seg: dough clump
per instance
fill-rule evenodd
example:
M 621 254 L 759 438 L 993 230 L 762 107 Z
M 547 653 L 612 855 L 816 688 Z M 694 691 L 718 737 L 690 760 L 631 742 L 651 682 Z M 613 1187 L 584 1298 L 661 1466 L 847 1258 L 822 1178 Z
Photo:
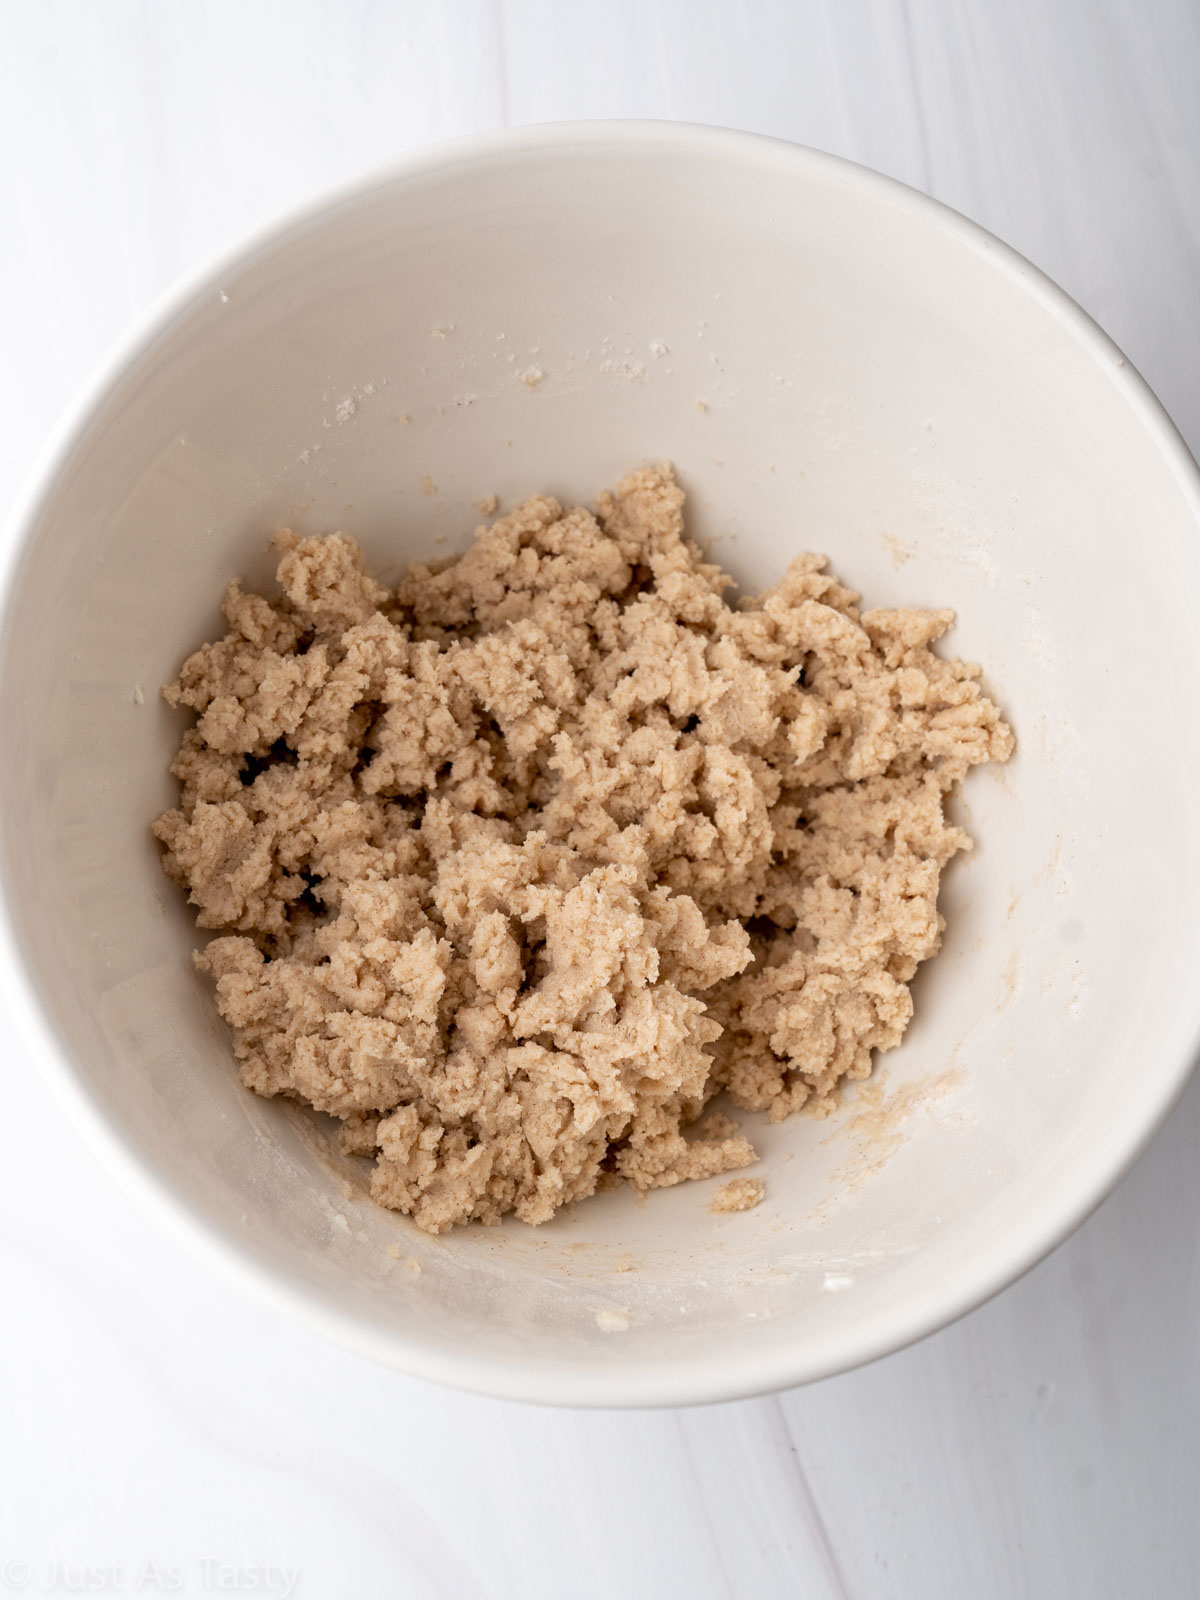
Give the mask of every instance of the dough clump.
M 765 1180 L 754 1178 L 739 1178 L 723 1184 L 717 1190 L 708 1209 L 715 1214 L 743 1212 L 752 1209 L 762 1202 L 766 1194 Z
M 970 664 L 941 658 L 932 647 L 954 620 L 950 611 L 863 610 L 817 555 L 800 554 L 776 588 L 729 605 L 730 580 L 684 535 L 682 491 L 668 464 L 631 473 L 590 512 L 538 495 L 479 531 L 466 554 L 412 567 L 394 591 L 373 580 L 351 538 L 277 535 L 279 598 L 227 589 L 228 634 L 191 655 L 164 697 L 196 714 L 173 764 L 181 801 L 154 824 L 169 875 L 186 890 L 201 928 L 221 931 L 195 958 L 212 980 L 247 1086 L 265 1096 L 285 1095 L 341 1120 L 344 1148 L 374 1159 L 373 1195 L 431 1232 L 512 1212 L 530 1224 L 620 1178 L 644 1190 L 743 1169 L 757 1157 L 726 1116 L 703 1110 L 724 1089 L 735 1105 L 783 1118 L 802 1107 L 828 1112 L 841 1082 L 869 1075 L 873 1052 L 897 1045 L 912 1014 L 908 980 L 939 947 L 938 883 L 943 866 L 971 843 L 943 809 L 970 766 L 1009 757 L 1014 739 Z

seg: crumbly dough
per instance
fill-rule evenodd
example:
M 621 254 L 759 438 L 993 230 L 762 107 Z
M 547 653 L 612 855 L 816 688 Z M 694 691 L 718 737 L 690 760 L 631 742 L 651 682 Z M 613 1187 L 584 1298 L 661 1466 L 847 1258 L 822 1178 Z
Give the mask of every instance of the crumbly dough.
M 223 605 L 230 632 L 189 657 L 165 698 L 196 713 L 171 769 L 183 786 L 179 805 L 154 823 L 169 874 L 187 891 L 201 928 L 223 931 L 195 959 L 212 978 L 247 1086 L 266 1096 L 286 1095 L 340 1119 L 345 1149 L 374 1158 L 373 1195 L 434 1233 L 469 1219 L 542 1222 L 604 1181 L 626 1180 L 643 1190 L 745 1168 L 756 1152 L 722 1113 L 694 1128 L 708 1102 L 724 1088 L 735 1105 L 783 1118 L 803 1106 L 827 1112 L 842 1081 L 868 1076 L 873 1052 L 897 1045 L 913 1011 L 907 982 L 940 944 L 939 873 L 971 841 L 944 817 L 944 803 L 971 765 L 1008 758 L 1014 740 L 972 666 L 932 651 L 952 612 L 860 608 L 818 555 L 799 555 L 778 587 L 728 605 L 729 579 L 683 535 L 683 494 L 668 465 L 632 473 L 590 513 L 538 495 L 479 532 L 466 554 L 412 567 L 394 592 L 372 579 L 352 539 L 278 534 L 280 598 L 266 599 L 231 583 Z
M 755 1208 L 765 1197 L 767 1184 L 760 1178 L 739 1178 L 721 1185 L 716 1191 L 709 1208 L 715 1214 L 743 1212 Z

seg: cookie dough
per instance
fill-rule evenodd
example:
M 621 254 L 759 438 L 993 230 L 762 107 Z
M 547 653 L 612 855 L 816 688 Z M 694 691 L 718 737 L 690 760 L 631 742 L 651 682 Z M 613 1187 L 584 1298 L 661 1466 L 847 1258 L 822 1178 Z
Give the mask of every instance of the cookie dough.
M 465 555 L 413 566 L 394 591 L 374 581 L 349 537 L 278 534 L 280 596 L 268 599 L 231 584 L 223 604 L 230 632 L 189 657 L 165 699 L 196 714 L 173 764 L 181 801 L 154 824 L 169 875 L 186 890 L 200 928 L 221 931 L 195 958 L 212 980 L 247 1085 L 264 1096 L 286 1095 L 340 1119 L 345 1149 L 374 1159 L 373 1195 L 434 1233 L 470 1219 L 496 1224 L 508 1212 L 536 1224 L 605 1183 L 623 1179 L 643 1190 L 742 1169 L 756 1159 L 752 1145 L 721 1112 L 696 1126 L 714 1095 L 780 1119 L 803 1107 L 828 1112 L 841 1082 L 869 1075 L 873 1052 L 897 1045 L 912 1014 L 908 980 L 939 947 L 941 868 L 971 841 L 945 818 L 945 802 L 972 765 L 1008 758 L 1014 739 L 971 665 L 935 653 L 951 611 L 863 610 L 817 555 L 799 555 L 775 589 L 729 604 L 731 581 L 684 536 L 683 493 L 665 465 L 632 473 L 591 512 L 539 495 L 479 531 Z
M 721 1185 L 716 1191 L 709 1208 L 715 1214 L 743 1212 L 755 1208 L 765 1197 L 767 1184 L 760 1178 L 739 1178 Z

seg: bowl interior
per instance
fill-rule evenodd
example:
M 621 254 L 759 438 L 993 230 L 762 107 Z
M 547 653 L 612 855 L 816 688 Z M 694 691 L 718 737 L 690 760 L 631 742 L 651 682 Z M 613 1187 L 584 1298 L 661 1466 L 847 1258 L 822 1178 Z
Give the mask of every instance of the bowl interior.
M 5 756 L 0 778 L 8 892 L 22 959 L 82 1094 L 181 1212 L 358 1347 L 420 1371 L 502 1393 L 588 1401 L 712 1398 L 831 1372 L 932 1327 L 1007 1280 L 1076 1220 L 1132 1154 L 1182 1079 L 1197 1022 L 1198 868 L 1191 802 L 1199 776 L 1193 624 L 1199 550 L 1193 481 L 1138 381 L 1037 274 L 947 211 L 845 164 L 751 137 L 645 126 L 529 131 L 428 154 L 281 231 L 173 307 L 91 409 L 39 499 L 11 595 L 0 696 Z M 353 532 L 382 576 L 470 538 L 477 500 L 545 490 L 585 501 L 633 465 L 672 458 L 691 497 L 691 528 L 744 584 L 771 582 L 799 549 L 819 548 L 871 604 L 953 605 L 961 619 L 947 647 L 981 662 L 1020 739 L 1011 767 L 972 775 L 958 809 L 978 848 L 947 872 L 945 950 L 919 977 L 910 1034 L 836 1118 L 757 1127 L 769 1198 L 746 1215 L 710 1216 L 711 1184 L 597 1197 L 537 1231 L 517 1223 L 429 1238 L 369 1202 L 359 1164 L 334 1156 L 311 1118 L 243 1091 L 206 983 L 192 973 L 193 920 L 162 872 L 147 824 L 175 795 L 166 768 L 182 724 L 156 693 L 187 651 L 219 631 L 218 597 L 230 575 L 266 581 L 273 528 Z

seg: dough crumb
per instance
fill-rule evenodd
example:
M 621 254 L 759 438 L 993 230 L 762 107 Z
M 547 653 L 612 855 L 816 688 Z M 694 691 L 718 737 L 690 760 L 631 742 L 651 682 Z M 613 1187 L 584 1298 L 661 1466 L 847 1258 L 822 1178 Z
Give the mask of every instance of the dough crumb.
M 701 399 L 697 399 L 695 403 L 695 409 L 699 412 L 704 413 L 709 411 L 709 406 L 707 402 Z
M 540 367 L 533 366 L 518 374 L 519 382 L 527 388 L 534 389 L 544 381 L 547 375 Z
M 228 633 L 189 656 L 164 698 L 194 714 L 172 766 L 180 802 L 153 824 L 168 871 L 214 938 L 194 959 L 211 980 L 247 1087 L 339 1118 L 344 1151 L 372 1160 L 371 1194 L 433 1234 L 469 1220 L 545 1222 L 564 1206 L 620 1181 L 638 1192 L 743 1170 L 758 1157 L 715 1098 L 780 1119 L 802 1108 L 827 1114 L 844 1082 L 869 1076 L 875 1052 L 898 1045 L 913 1012 L 908 983 L 941 943 L 940 872 L 971 841 L 944 810 L 971 766 L 1009 757 L 1014 739 L 972 665 L 936 653 L 952 612 L 862 607 L 819 555 L 799 554 L 774 588 L 728 603 L 731 580 L 686 536 L 683 493 L 666 464 L 632 473 L 588 511 L 539 494 L 478 531 L 468 551 L 413 565 L 394 590 L 377 583 L 350 537 L 277 534 L 279 593 L 271 599 L 231 583 L 223 600 Z
M 420 482 L 420 490 L 423 495 L 427 496 L 431 496 L 437 492 L 437 485 L 428 473 L 422 475 Z
M 723 1185 L 716 1191 L 709 1208 L 712 1213 L 729 1213 L 746 1211 L 754 1208 L 765 1198 L 766 1186 L 764 1180 L 753 1178 L 742 1178 L 733 1180 Z
M 355 415 L 357 408 L 356 400 L 350 396 L 346 396 L 338 402 L 335 411 L 335 419 L 340 424 L 346 423 Z
M 619 1333 L 627 1331 L 631 1325 L 631 1320 L 627 1313 L 613 1310 L 602 1310 L 596 1313 L 595 1320 L 596 1324 L 602 1331 L 610 1333 Z
M 473 502 L 475 507 L 483 516 L 491 516 L 496 513 L 499 503 L 498 497 L 495 493 L 491 493 Z
M 399 1244 L 393 1243 L 387 1247 L 387 1255 L 391 1258 L 403 1262 L 407 1269 L 414 1275 L 419 1275 L 423 1270 L 422 1265 L 418 1258 L 405 1252 Z

